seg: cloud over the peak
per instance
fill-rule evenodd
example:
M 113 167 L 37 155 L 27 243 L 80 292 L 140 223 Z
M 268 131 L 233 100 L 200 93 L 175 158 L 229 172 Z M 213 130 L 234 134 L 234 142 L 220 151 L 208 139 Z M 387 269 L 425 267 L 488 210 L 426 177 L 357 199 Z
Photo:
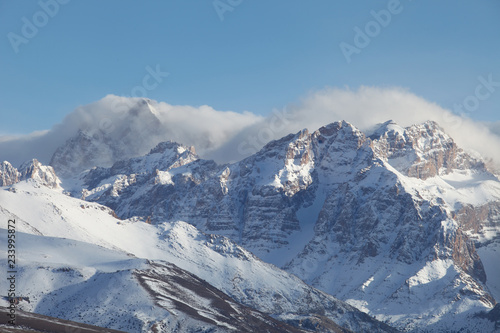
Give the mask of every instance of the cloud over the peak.
M 109 95 L 93 103 L 78 107 L 50 130 L 23 136 L 6 137 L 0 138 L 0 160 L 6 160 L 17 166 L 29 159 L 36 158 L 45 163 L 49 163 L 52 156 L 58 147 L 64 145 L 67 140 L 74 137 L 81 131 L 103 143 L 118 142 L 121 146 L 122 158 L 145 154 L 157 144 L 162 141 L 172 140 L 189 145 L 194 145 L 199 152 L 203 154 L 217 148 L 230 139 L 244 128 L 257 122 L 263 118 L 249 112 L 239 113 L 228 111 L 218 111 L 206 105 L 200 107 L 171 105 L 163 102 L 158 102 L 136 98 L 121 97 Z M 103 157 L 98 165 L 115 160 L 121 156 L 114 157 Z
M 404 89 L 394 88 L 362 87 L 356 90 L 329 88 L 310 93 L 298 103 L 290 104 L 280 110 L 274 110 L 265 118 L 249 112 L 243 113 L 216 110 L 209 106 L 181 106 L 135 98 L 120 97 L 109 95 L 96 102 L 78 107 L 50 130 L 20 137 L 0 138 L 0 160 L 7 160 L 17 165 L 31 158 L 37 158 L 48 164 L 54 151 L 81 130 L 103 142 L 120 141 L 126 153 L 132 156 L 146 153 L 160 141 L 172 140 L 188 145 L 193 145 L 201 156 L 223 162 L 240 160 L 257 151 L 269 141 L 306 128 L 313 131 L 329 123 L 340 120 L 346 120 L 365 132 L 375 125 L 391 119 L 403 127 L 434 119 L 462 148 L 478 152 L 485 157 L 500 161 L 500 123 L 483 123 L 459 116 Z
M 304 99 L 301 105 L 294 110 L 299 122 L 306 122 L 308 118 L 314 119 L 311 123 L 313 128 L 315 128 L 336 118 L 350 122 L 362 130 L 367 130 L 378 123 L 388 120 L 392 120 L 404 127 L 432 120 L 438 123 L 457 143 L 461 147 L 472 152 L 478 152 L 484 157 L 493 159 L 498 163 L 500 159 L 500 137 L 497 123 L 496 132 L 494 125 L 477 121 L 457 115 L 406 90 L 399 88 L 386 88 L 362 87 L 355 91 L 347 89 L 326 89 L 312 94 Z
M 340 120 L 345 120 L 351 123 L 361 130 L 366 131 L 378 124 L 388 120 L 392 120 L 404 127 L 432 120 L 436 122 L 464 149 L 480 153 L 482 156 L 500 161 L 500 125 L 477 122 L 467 118 L 459 116 L 402 88 L 391 88 L 361 87 L 356 90 L 333 88 L 328 88 L 311 93 L 298 103 L 288 105 L 282 110 L 276 110 L 265 119 L 247 128 L 225 146 L 226 158 L 236 160 L 255 151 L 266 143 L 266 140 L 279 138 L 291 132 L 297 132 L 303 128 L 307 128 L 312 131 L 329 123 Z M 222 154 L 214 153 L 213 157 L 220 158 Z M 231 156 L 227 156 L 227 152 L 232 152 Z

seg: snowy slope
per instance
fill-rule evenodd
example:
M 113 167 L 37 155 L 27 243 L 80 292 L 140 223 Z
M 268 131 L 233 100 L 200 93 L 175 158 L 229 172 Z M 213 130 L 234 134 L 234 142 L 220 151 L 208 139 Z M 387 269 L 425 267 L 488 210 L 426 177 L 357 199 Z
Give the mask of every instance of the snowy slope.
M 271 318 L 261 313 L 240 304 L 199 278 L 169 263 L 135 258 L 120 251 L 109 250 L 98 246 L 73 240 L 26 234 L 18 232 L 16 237 L 19 250 L 16 291 L 17 295 L 28 299 L 20 302 L 19 308 L 23 310 L 130 332 L 147 332 L 160 330 L 164 332 L 226 332 L 230 331 L 249 332 L 261 329 L 270 332 L 299 332 L 299 330 Z M 6 239 L 6 229 L 0 229 L 2 239 Z M 5 247 L 7 243 L 3 240 L 0 244 Z M 7 307 L 7 302 L 2 299 L 3 305 Z
M 183 220 L 203 231 L 228 236 L 264 260 L 283 268 L 322 290 L 339 297 L 402 329 L 459 329 L 483 324 L 474 314 L 492 309 L 495 304 L 494 294 L 498 273 L 494 259 L 482 261 L 475 247 L 486 254 L 500 233 L 496 217 L 488 216 L 479 221 L 473 217 L 479 207 L 491 211 L 491 205 L 500 202 L 500 182 L 485 166 L 482 161 L 465 153 L 434 121 L 403 128 L 391 122 L 383 124 L 366 135 L 347 122 L 335 122 L 311 133 L 306 130 L 269 143 L 259 152 L 237 163 L 221 165 L 195 158 L 177 166 L 177 159 L 160 158 L 164 163 L 153 163 L 159 159 L 155 154 L 121 162 L 110 168 L 90 171 L 80 180 L 83 186 L 78 195 L 111 207 L 122 218 L 140 217 L 153 223 Z M 173 147 L 160 152 L 166 156 L 178 155 Z M 137 164 L 155 167 L 138 171 L 132 167 Z
M 152 225 L 136 220 L 118 220 L 110 209 L 100 205 L 79 200 L 40 185 L 36 181 L 20 182 L 0 191 L 0 215 L 3 219 L 16 218 L 18 231 L 41 236 L 61 237 L 93 244 L 109 249 L 151 260 L 164 260 L 201 278 L 242 304 L 271 315 L 278 319 L 296 323 L 318 320 L 324 325 L 333 322 L 355 331 L 378 329 L 383 332 L 392 330 L 333 297 L 310 287 L 297 278 L 269 264 L 264 263 L 250 253 L 224 237 L 203 234 L 191 225 L 181 222 Z M 83 261 L 83 265 L 91 268 L 79 269 L 74 281 L 55 280 L 54 285 L 50 284 L 46 288 L 67 288 L 73 294 L 88 296 L 68 297 L 68 301 L 79 310 L 71 314 L 78 317 L 83 311 L 78 304 L 86 303 L 86 297 L 97 297 L 97 292 L 79 292 L 83 281 L 94 275 L 97 291 L 113 277 L 132 288 L 134 284 L 132 268 L 127 268 L 133 261 L 107 259 L 106 255 L 96 254 L 81 260 L 99 260 L 95 262 Z M 61 315 L 64 308 L 56 307 L 49 303 L 43 303 L 32 310 L 52 315 Z M 128 301 L 114 294 L 105 294 L 104 303 L 116 306 Z M 54 258 L 63 265 L 75 259 L 80 260 L 78 253 L 67 252 L 67 259 Z M 66 298 L 55 292 L 50 296 L 59 301 Z M 40 279 L 37 274 L 25 280 Z M 29 253 L 26 258 L 40 258 Z M 113 293 L 120 293 L 121 288 L 113 289 Z M 144 267 L 134 266 L 134 268 L 148 271 Z M 116 268 L 120 270 L 119 274 L 111 272 Z M 35 271 L 43 276 L 45 271 Z M 51 248 L 58 253 L 57 246 Z M 112 323 L 103 321 L 104 326 Z M 137 295 L 138 300 L 145 295 Z M 139 303 L 138 307 L 148 307 Z M 49 258 L 56 255 L 49 253 Z M 137 321 L 130 318 L 131 323 Z
M 23 310 L 120 330 L 140 332 L 144 325 L 136 314 L 144 313 L 144 320 L 171 317 L 167 311 L 148 313 L 154 304 L 149 298 L 147 292 L 138 286 L 138 282 L 131 279 L 131 274 L 134 269 L 147 267 L 145 260 L 134 259 L 122 252 L 112 251 L 98 246 L 72 240 L 31 235 L 17 232 L 16 236 L 18 252 L 18 269 L 16 291 L 18 296 L 29 297 L 29 303 L 21 302 L 19 307 Z M 0 229 L 2 244 L 5 248 L 6 229 Z M 127 289 L 127 293 L 119 292 Z M 123 304 L 127 304 L 127 308 L 123 308 Z M 2 281 L 3 288 L 6 282 Z M 6 260 L 2 259 L 4 265 Z

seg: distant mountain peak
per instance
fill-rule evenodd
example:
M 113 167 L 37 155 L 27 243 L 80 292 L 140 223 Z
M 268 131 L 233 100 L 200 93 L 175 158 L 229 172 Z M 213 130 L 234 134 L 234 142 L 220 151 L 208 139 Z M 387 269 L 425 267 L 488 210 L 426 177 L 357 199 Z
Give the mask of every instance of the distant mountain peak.
M 491 258 L 482 259 L 475 245 L 486 247 L 495 243 L 500 232 L 500 181 L 487 172 L 482 161 L 467 154 L 433 121 L 402 127 L 392 121 L 381 123 L 371 132 L 364 133 L 346 121 L 336 121 L 311 132 L 305 129 L 268 143 L 258 152 L 238 162 L 222 165 L 198 158 L 193 147 L 170 141 L 155 143 L 148 154 L 130 158 L 123 154 L 108 167 L 98 167 L 82 174 L 82 185 L 75 195 L 107 206 L 121 218 L 147 222 L 157 226 L 185 221 L 194 226 L 183 227 L 188 234 L 198 229 L 230 238 L 262 259 L 287 270 L 305 281 L 405 330 L 427 329 L 429 323 L 444 331 L 457 331 L 470 323 L 476 325 L 475 312 L 490 309 L 495 305 L 494 293 L 489 290 L 488 279 L 499 280 L 491 272 Z M 126 146 L 103 145 L 81 131 L 81 141 L 67 158 L 77 157 L 82 146 L 85 153 L 105 147 L 115 154 Z M 5 180 L 21 176 L 7 163 L 3 163 Z M 225 251 L 225 244 L 217 244 L 217 236 L 205 241 Z M 142 101 L 137 112 L 149 112 L 148 101 Z M 187 243 L 174 250 L 182 256 Z
M 381 136 L 388 135 L 388 133 L 392 132 L 397 133 L 403 133 L 405 129 L 397 124 L 396 122 L 392 120 L 388 120 L 388 121 L 381 123 L 378 124 L 374 126 L 370 129 L 366 131 L 369 138 L 373 140 L 376 139 L 380 138 Z
M 152 100 L 142 99 L 127 111 L 127 114 L 132 117 L 132 119 L 140 117 L 141 122 L 147 121 L 146 122 L 154 125 L 155 126 L 160 126 L 159 114 L 152 104 Z M 144 118 L 147 117 L 147 119 Z
M 170 140 L 168 141 L 160 142 L 157 146 L 152 149 L 151 150 L 148 155 L 155 154 L 161 154 L 166 152 L 167 151 L 175 151 L 180 154 L 186 151 L 188 151 L 192 154 L 196 154 L 195 147 L 193 146 L 186 146 Z
M 87 125 L 79 129 L 75 135 L 67 140 L 65 144 L 57 148 L 51 159 L 50 164 L 62 177 L 73 177 L 86 170 L 96 167 L 109 167 L 114 163 L 121 160 L 143 155 L 153 146 L 161 142 L 161 122 L 158 114 L 150 100 L 142 99 L 112 119 L 102 118 L 97 125 Z
M 334 133 L 341 131 L 345 131 L 355 133 L 361 133 L 355 126 L 348 122 L 344 120 L 342 121 L 338 121 L 325 125 L 318 129 L 318 130 L 321 134 L 326 136 L 330 136 Z
M 31 179 L 42 185 L 55 189 L 60 188 L 60 184 L 61 182 L 57 176 L 53 168 L 49 166 L 45 166 L 36 159 L 32 159 L 24 163 L 17 169 L 12 166 L 8 161 L 3 161 L 0 167 L 0 186 L 9 186 L 25 180 Z
M 451 137 L 434 121 L 427 121 L 421 124 L 416 124 L 403 128 L 392 121 L 388 121 L 379 125 L 373 129 L 369 136 L 373 143 L 372 144 L 374 150 L 380 158 L 386 161 L 403 174 L 418 178 L 425 179 L 444 173 L 448 173 L 454 169 L 473 169 L 484 170 L 485 167 L 483 162 L 469 155 L 459 148 Z
M 8 161 L 3 161 L 1 165 L 0 166 L 0 186 L 8 186 L 14 184 L 18 182 L 21 175 L 20 174 L 17 169 L 12 166 Z

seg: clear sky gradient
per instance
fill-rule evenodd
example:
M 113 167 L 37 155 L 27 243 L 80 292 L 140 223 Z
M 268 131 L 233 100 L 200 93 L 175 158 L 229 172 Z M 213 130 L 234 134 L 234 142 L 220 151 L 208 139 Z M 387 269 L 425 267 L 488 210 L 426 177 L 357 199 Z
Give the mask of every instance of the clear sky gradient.
M 363 85 L 382 87 L 403 87 L 414 93 L 451 110 L 469 97 L 469 116 L 475 120 L 496 121 L 500 120 L 500 1 L 430 0 L 374 1 L 292 0 L 216 0 L 212 0 L 120 1 L 68 0 L 15 1 L 0 0 L 0 134 L 21 134 L 50 128 L 77 106 L 98 100 L 108 94 L 129 96 L 146 91 L 147 97 L 172 104 L 209 105 L 218 110 L 249 111 L 265 116 L 273 109 L 298 101 L 309 93 L 327 87 L 349 87 L 354 90 Z M 152 76 L 146 79 L 148 90 L 144 90 L 144 80 L 150 70 L 170 73 L 156 82 Z M 482 87 L 479 92 L 480 99 L 473 100 L 480 81 L 478 77 L 495 82 L 499 86 Z M 357 48 L 348 62 L 341 49 L 341 42 Z M 390 12 L 390 23 L 386 15 L 379 24 L 372 13 Z M 369 43 L 355 32 L 356 26 L 369 35 Z M 25 26 L 35 25 L 36 32 Z

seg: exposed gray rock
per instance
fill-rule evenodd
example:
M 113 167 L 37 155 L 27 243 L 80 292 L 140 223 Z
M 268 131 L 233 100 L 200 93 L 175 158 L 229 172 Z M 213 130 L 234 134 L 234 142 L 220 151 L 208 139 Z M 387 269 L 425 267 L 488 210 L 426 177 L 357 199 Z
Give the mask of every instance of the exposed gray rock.
M 18 182 L 21 175 L 20 174 L 17 169 L 12 166 L 9 162 L 5 161 L 0 165 L 0 186 L 8 186 L 14 184 Z
M 32 179 L 36 181 L 40 184 L 52 188 L 60 188 L 60 181 L 52 167 L 44 165 L 37 160 L 33 159 L 22 164 L 19 169 L 14 168 L 9 162 L 5 161 L 1 164 L 0 175 L 0 186 L 9 186 L 28 179 Z

